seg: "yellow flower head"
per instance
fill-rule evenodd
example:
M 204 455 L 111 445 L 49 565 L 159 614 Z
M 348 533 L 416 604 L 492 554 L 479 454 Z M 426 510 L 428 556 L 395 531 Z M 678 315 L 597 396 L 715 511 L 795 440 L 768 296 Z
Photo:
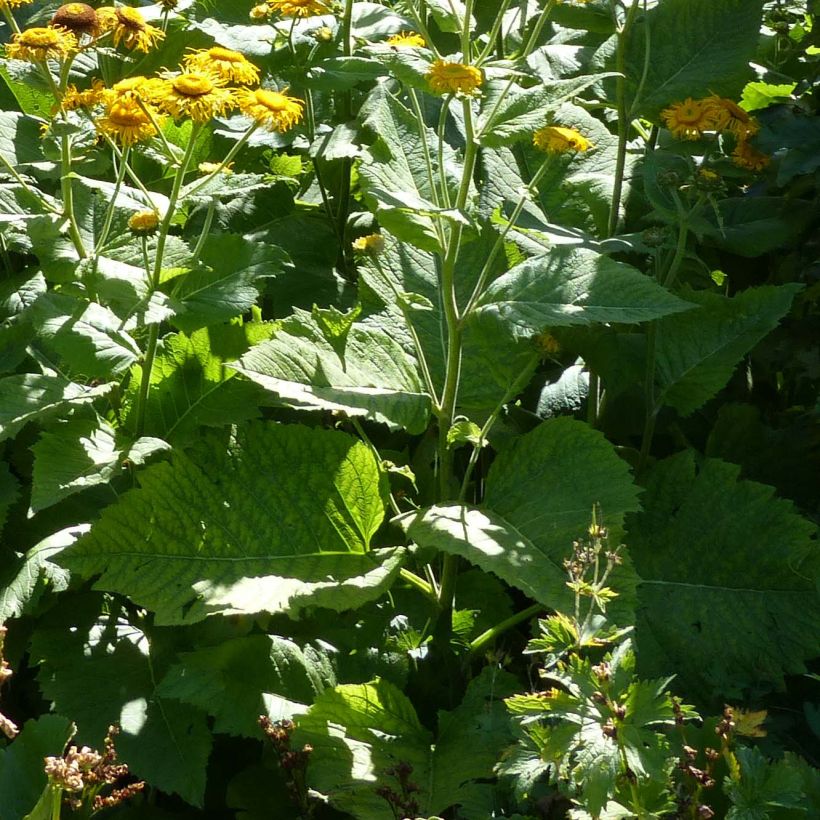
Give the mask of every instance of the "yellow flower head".
M 261 4 L 253 7 L 249 13 L 249 17 L 253 20 L 266 20 L 272 13 L 272 9 L 266 4 Z
M 561 352 L 561 346 L 557 339 L 551 334 L 545 331 L 534 336 L 533 339 L 535 346 L 542 356 L 546 358 L 554 357 Z
M 398 48 L 403 48 L 418 47 L 422 48 L 426 47 L 426 41 L 421 35 L 415 32 L 401 32 L 390 37 L 387 41 L 388 45 Z
M 442 94 L 459 92 L 470 94 L 482 85 L 483 79 L 481 72 L 478 68 L 460 63 L 441 60 L 436 60 L 432 65 L 427 75 L 428 82 L 433 92 Z
M 214 73 L 194 70 L 184 70 L 178 76 L 166 79 L 154 98 L 159 108 L 177 118 L 189 117 L 195 122 L 204 123 L 216 116 L 223 115 L 232 109 L 236 103 L 233 91 L 225 87 L 226 81 Z
M 332 12 L 326 0 L 267 0 L 267 5 L 272 12 L 276 12 L 287 17 L 307 17 L 328 14 Z
M 702 102 L 708 109 L 714 131 L 729 131 L 741 141 L 757 133 L 759 129 L 756 119 L 731 100 L 713 95 Z
M 744 140 L 739 140 L 732 153 L 732 161 L 736 166 L 753 171 L 761 171 L 767 167 L 771 161 L 771 157 L 752 146 Z
M 67 86 L 59 107 L 65 111 L 76 110 L 81 108 L 85 109 L 89 109 L 101 103 L 103 99 L 105 91 L 105 86 L 102 80 L 97 79 L 93 81 L 91 88 L 81 91 L 75 85 L 71 84 Z
M 151 78 L 141 75 L 136 75 L 119 81 L 110 88 L 105 90 L 103 96 L 105 101 L 109 104 L 122 99 L 139 99 L 146 103 L 153 103 L 164 86 L 164 82 L 158 78 Z
M 5 8 L 14 8 L 19 7 L 30 4 L 34 2 L 34 0 L 0 0 L 0 9 Z
M 533 136 L 533 143 L 535 147 L 542 151 L 549 153 L 586 152 L 594 145 L 576 129 L 559 126 L 546 126 L 535 132 Z
M 94 37 L 100 33 L 100 23 L 96 12 L 90 5 L 80 2 L 72 2 L 60 6 L 56 11 L 51 20 L 50 25 L 54 27 L 59 27 L 69 30 L 79 38 L 83 36 Z
M 97 12 L 101 30 L 106 33 L 111 32 L 114 46 L 123 45 L 126 49 L 137 50 L 147 53 L 161 41 L 165 36 L 162 30 L 147 23 L 140 12 L 136 8 L 126 7 L 100 7 Z
M 704 101 L 697 101 L 688 97 L 684 102 L 674 104 L 661 112 L 661 116 L 666 126 L 677 139 L 698 139 L 705 131 L 714 130 L 713 107 L 704 103 Z
M 138 142 L 147 140 L 156 135 L 156 130 L 149 116 L 140 106 L 136 99 L 122 98 L 106 106 L 106 114 L 95 122 L 98 131 L 126 147 L 131 146 Z
M 218 172 L 227 176 L 231 176 L 234 172 L 232 168 L 233 162 L 226 165 L 220 163 L 205 161 L 198 164 L 198 171 L 204 175 L 210 175 Z
M 134 213 L 128 220 L 128 227 L 134 234 L 141 235 L 149 235 L 154 233 L 157 229 L 159 225 L 159 215 L 154 211 L 146 210 Z
M 59 60 L 64 58 L 77 49 L 78 45 L 76 37 L 69 31 L 57 28 L 34 27 L 12 36 L 12 42 L 6 45 L 5 51 L 7 58 L 25 60 L 31 62 L 42 62 L 50 59 Z
M 281 92 L 264 89 L 240 89 L 237 93 L 238 106 L 241 112 L 254 120 L 260 125 L 271 131 L 284 132 L 289 130 L 302 120 L 303 115 L 304 103 L 298 99 L 287 95 L 287 88 Z
M 186 68 L 198 71 L 207 71 L 215 74 L 228 82 L 249 85 L 257 84 L 259 80 L 259 69 L 240 53 L 220 46 L 214 46 L 206 50 L 198 50 L 186 56 L 184 62 Z
M 375 233 L 370 235 L 360 237 L 353 241 L 352 246 L 354 251 L 358 253 L 376 255 L 382 252 L 385 244 L 383 236 L 379 233 Z

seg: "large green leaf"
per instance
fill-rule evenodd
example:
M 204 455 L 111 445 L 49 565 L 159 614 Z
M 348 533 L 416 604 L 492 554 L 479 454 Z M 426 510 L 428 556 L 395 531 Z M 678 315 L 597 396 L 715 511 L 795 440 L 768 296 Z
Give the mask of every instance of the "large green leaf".
M 513 268 L 490 285 L 480 299 L 477 314 L 478 320 L 492 320 L 499 323 L 515 337 L 528 337 L 553 327 L 609 322 L 630 323 L 643 322 L 688 309 L 692 306 L 678 298 L 632 267 L 585 248 L 557 247 L 548 253 L 529 259 Z
M 43 763 L 45 756 L 60 756 L 72 735 L 72 724 L 68 719 L 58 715 L 44 715 L 36 720 L 28 721 L 12 744 L 0 751 L 0 803 L 2 820 L 22 820 L 35 806 L 47 783 Z
M 803 789 L 801 770 L 793 755 L 788 755 L 783 759 L 773 762 L 768 761 L 759 749 L 740 747 L 736 753 L 739 766 L 739 776 L 726 778 L 723 789 L 733 803 L 726 816 L 727 820 L 775 820 L 779 818 L 793 818 L 807 817 L 808 798 Z
M 231 367 L 278 397 L 283 404 L 304 409 L 336 410 L 351 416 L 363 416 L 414 433 L 423 433 L 428 423 L 431 403 L 418 373 L 417 364 L 387 332 L 355 323 L 337 338 L 325 332 L 314 317 L 303 311 L 297 311 L 292 318 L 284 322 L 272 339 L 254 347 Z
M 0 379 L 0 441 L 13 436 L 28 422 L 45 420 L 53 416 L 66 413 L 75 407 L 91 403 L 96 399 L 109 393 L 113 385 L 107 384 L 91 387 L 75 383 L 56 375 L 34 374 L 17 374 Z
M 126 460 L 139 467 L 152 455 L 171 449 L 169 445 L 161 439 L 143 437 L 129 444 L 117 440 L 116 429 L 98 417 L 72 419 L 56 425 L 42 434 L 32 449 L 34 457 L 30 511 L 34 514 L 85 488 L 108 483 L 123 470 Z
M 742 356 L 774 328 L 789 310 L 800 285 L 787 284 L 779 286 L 766 286 L 747 289 L 731 299 L 715 293 L 690 291 L 685 294 L 688 301 L 700 305 L 699 309 L 681 315 L 663 318 L 657 325 L 656 360 L 656 378 L 658 389 L 658 404 L 672 406 L 684 415 L 692 413 L 725 386 Z
M 105 510 L 89 535 L 59 557 L 59 562 L 83 577 L 98 576 L 96 588 L 120 592 L 155 611 L 158 623 L 190 623 L 217 612 L 296 612 L 304 606 L 324 606 L 336 609 L 354 608 L 382 593 L 398 572 L 402 550 L 369 553 L 370 543 L 384 516 L 384 479 L 369 448 L 345 433 L 286 424 L 253 423 L 238 429 L 227 442 L 213 434 L 189 454 L 175 453 L 171 462 L 152 466 L 140 475 L 141 489 L 131 491 Z
M 674 102 L 716 94 L 736 98 L 751 75 L 749 61 L 753 58 L 758 43 L 762 11 L 762 0 L 663 0 L 636 22 L 627 41 L 626 70 L 629 97 L 633 100 L 643 79 L 643 87 L 638 107 L 640 114 L 656 121 L 661 109 Z M 649 60 L 644 61 L 649 47 Z
M 172 334 L 161 340 L 151 373 L 151 388 L 145 410 L 145 431 L 176 444 L 184 443 L 197 436 L 201 427 L 222 427 L 258 417 L 260 406 L 269 403 L 262 389 L 244 380 L 236 378 L 236 374 L 225 366 L 225 362 L 242 355 L 254 344 L 270 337 L 274 325 L 266 323 L 246 323 L 239 325 L 233 324 L 199 329 L 190 334 Z M 136 369 L 129 389 L 129 405 L 125 425 L 133 427 L 133 412 L 139 388 L 140 372 Z
M 313 747 L 308 773 L 309 786 L 328 795 L 333 805 L 361 820 L 389 820 L 394 816 L 387 802 L 376 794 L 376 787 L 386 786 L 399 790 L 397 778 L 388 771 L 400 763 L 413 767 L 408 779 L 419 787 L 415 797 L 424 816 L 441 813 L 450 806 L 479 804 L 483 811 L 468 816 L 491 816 L 492 804 L 486 802 L 484 788 L 476 781 L 491 779 L 494 765 L 502 749 L 512 741 L 512 734 L 502 699 L 516 690 L 517 680 L 507 673 L 487 667 L 469 686 L 464 701 L 453 712 L 439 712 L 437 740 L 422 726 L 410 701 L 398 688 L 381 679 L 365 684 L 340 686 L 324 692 L 299 723 L 297 742 L 309 742 Z
M 40 120 L 14 111 L 1 111 L 0 116 L 0 153 L 12 167 L 45 161 L 40 136 Z
M 433 547 L 462 557 L 493 573 L 545 605 L 561 610 L 573 604 L 563 564 L 574 542 L 588 529 L 594 505 L 600 505 L 606 525 L 616 541 L 625 512 L 638 510 L 638 490 L 632 481 L 627 467 L 604 437 L 586 424 L 567 418 L 546 421 L 500 454 L 488 474 L 484 507 L 479 508 L 457 505 L 430 508 L 399 520 L 418 545 Z M 627 605 L 631 597 L 628 577 L 624 572 L 621 592 Z
M 307 710 L 307 706 L 328 686 L 336 685 L 335 677 L 327 657 L 313 647 L 300 648 L 296 643 L 275 635 L 253 635 L 222 642 L 217 646 L 201 648 L 181 655 L 180 663 L 173 665 L 157 689 L 159 696 L 173 698 L 199 707 L 214 717 L 214 732 L 259 738 L 258 717 L 263 714 L 274 720 L 291 719 Z
M 61 607 L 37 629 L 31 644 L 32 663 L 39 664 L 38 679 L 43 693 L 60 713 L 71 715 L 78 728 L 77 743 L 100 748 L 109 725 L 116 723 L 122 728 L 116 744 L 120 757 L 137 777 L 164 791 L 175 792 L 194 805 L 202 805 L 206 779 L 206 766 L 212 743 L 205 713 L 194 707 L 159 695 L 156 690 L 159 659 L 152 654 L 153 648 L 146 635 L 113 613 L 98 621 L 88 607 L 79 604 L 72 607 Z
M 687 451 L 658 464 L 651 475 L 644 502 L 645 512 L 627 519 L 630 552 L 639 576 L 637 636 L 639 665 L 643 675 L 677 674 L 681 687 L 704 698 L 734 696 L 747 686 L 782 686 L 784 674 L 805 672 L 804 661 L 820 653 L 820 611 L 816 582 L 820 562 L 811 537 L 816 527 L 796 513 L 791 502 L 774 497 L 773 487 L 738 479 L 739 467 L 709 458 L 697 469 L 694 453 Z

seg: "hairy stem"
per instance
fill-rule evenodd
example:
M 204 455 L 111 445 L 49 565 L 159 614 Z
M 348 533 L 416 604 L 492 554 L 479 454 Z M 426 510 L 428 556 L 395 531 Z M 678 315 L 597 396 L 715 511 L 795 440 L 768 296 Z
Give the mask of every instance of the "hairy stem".
M 471 654 L 476 654 L 482 650 L 486 646 L 494 641 L 500 635 L 518 625 L 525 622 L 534 617 L 544 610 L 543 606 L 539 604 L 534 604 L 529 607 L 515 614 L 486 631 L 471 641 L 469 648 Z

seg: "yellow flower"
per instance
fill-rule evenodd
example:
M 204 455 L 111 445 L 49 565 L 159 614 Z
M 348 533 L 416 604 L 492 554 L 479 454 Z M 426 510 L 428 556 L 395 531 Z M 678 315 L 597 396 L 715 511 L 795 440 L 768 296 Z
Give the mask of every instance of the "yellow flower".
M 72 2 L 60 6 L 56 11 L 51 20 L 50 25 L 54 27 L 59 27 L 69 30 L 79 38 L 83 36 L 96 37 L 100 30 L 100 23 L 96 12 L 90 5 L 80 2 Z
M 136 99 L 124 97 L 106 106 L 106 114 L 95 122 L 98 131 L 125 146 L 131 146 L 138 142 L 148 140 L 156 134 L 156 130 L 149 116 L 140 106 Z
M 543 357 L 549 358 L 554 356 L 561 352 L 561 346 L 557 339 L 548 332 L 545 331 L 533 337 L 533 341 L 536 347 Z
M 677 139 L 698 139 L 705 131 L 714 130 L 713 111 L 713 106 L 704 104 L 704 101 L 698 101 L 688 98 L 683 102 L 674 104 L 661 112 L 661 116 L 666 126 Z
M 164 82 L 158 78 L 151 78 L 141 75 L 136 75 L 119 81 L 113 85 L 110 89 L 106 89 L 103 93 L 104 100 L 110 104 L 121 99 L 140 99 L 144 102 L 152 104 L 164 86 Z
M 227 166 L 220 163 L 204 161 L 198 164 L 198 171 L 204 175 L 210 175 L 218 172 L 228 176 L 233 174 L 234 172 L 232 168 L 233 163 L 229 163 Z
M 739 140 L 732 153 L 732 162 L 739 167 L 754 171 L 760 171 L 766 168 L 770 164 L 771 158 L 766 154 L 756 149 L 744 140 Z
M 128 220 L 128 227 L 134 233 L 140 235 L 148 235 L 154 233 L 157 229 L 159 225 L 159 215 L 154 211 L 146 210 L 134 213 Z
M 267 4 L 260 4 L 252 8 L 249 13 L 249 17 L 253 20 L 263 20 L 268 18 L 272 14 L 272 10 Z
M 0 0 L 0 9 L 5 8 L 13 8 L 20 7 L 24 5 L 28 5 L 34 2 L 34 0 Z
M 332 13 L 329 5 L 323 0 L 267 0 L 267 5 L 272 12 L 277 12 L 283 16 L 294 17 L 308 17 Z
M 459 63 L 436 60 L 432 65 L 427 75 L 427 79 L 431 88 L 435 93 L 460 92 L 470 94 L 482 85 L 483 80 L 481 71 L 475 67 Z
M 536 148 L 547 153 L 566 153 L 572 151 L 579 151 L 584 152 L 592 148 L 593 144 L 576 129 L 559 126 L 547 126 L 535 132 L 533 136 L 533 143 Z
M 35 27 L 13 35 L 12 42 L 6 45 L 6 57 L 13 59 L 26 60 L 32 62 L 42 62 L 49 59 L 58 60 L 63 59 L 78 47 L 77 38 L 70 32 L 64 29 L 41 27 Z
M 759 132 L 759 126 L 756 119 L 731 100 L 714 95 L 702 101 L 708 109 L 714 130 L 719 131 L 727 131 L 735 135 L 740 141 Z
M 98 8 L 97 13 L 101 29 L 105 33 L 111 32 L 114 46 L 122 45 L 129 50 L 137 50 L 147 53 L 161 41 L 165 36 L 162 30 L 147 23 L 140 12 L 136 8 L 126 7 L 106 7 Z
M 211 72 L 229 82 L 250 85 L 258 83 L 259 79 L 259 69 L 240 53 L 220 46 L 214 46 L 206 50 L 198 50 L 184 58 L 185 67 L 193 70 Z
M 383 236 L 379 233 L 375 233 L 370 235 L 360 237 L 353 241 L 352 245 L 354 252 L 376 255 L 382 252 L 385 244 Z
M 101 103 L 103 99 L 105 91 L 105 85 L 101 79 L 95 79 L 92 84 L 91 88 L 81 91 L 75 85 L 71 84 L 67 86 L 59 107 L 65 111 L 75 110 L 80 108 L 89 109 Z
M 420 47 L 422 48 L 426 47 L 426 41 L 419 33 L 412 32 L 401 32 L 390 37 L 387 41 L 388 45 L 398 48 Z
M 185 70 L 177 76 L 166 80 L 154 97 L 159 108 L 177 118 L 188 117 L 195 122 L 204 123 L 216 116 L 223 115 L 235 106 L 236 102 L 233 91 L 225 87 L 226 81 L 212 72 Z
M 238 106 L 241 112 L 254 120 L 260 125 L 271 131 L 285 132 L 300 122 L 303 116 L 304 103 L 298 99 L 287 95 L 287 88 L 281 92 L 264 89 L 251 90 L 247 89 L 240 89 L 237 93 Z

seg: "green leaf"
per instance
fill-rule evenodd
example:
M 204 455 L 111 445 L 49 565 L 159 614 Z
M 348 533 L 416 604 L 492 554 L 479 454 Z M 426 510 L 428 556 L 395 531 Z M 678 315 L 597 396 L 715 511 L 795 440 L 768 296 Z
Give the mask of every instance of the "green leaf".
M 59 557 L 59 563 L 84 577 L 99 576 L 95 588 L 121 592 L 156 612 L 157 623 L 176 624 L 196 621 L 216 612 L 282 612 L 294 614 L 307 605 L 337 609 L 354 608 L 380 595 L 399 571 L 403 551 L 366 552 L 384 516 L 384 479 L 372 453 L 364 444 L 341 432 L 290 425 L 252 423 L 237 430 L 226 445 L 217 435 L 208 437 L 188 455 L 176 451 L 171 462 L 154 465 L 140 474 L 141 489 L 130 491 L 105 510 L 89 535 Z
M 657 406 L 670 405 L 686 416 L 694 412 L 726 385 L 741 357 L 770 332 L 788 312 L 800 285 L 789 284 L 778 286 L 765 286 L 748 289 L 731 298 L 705 291 L 700 292 L 686 291 L 685 298 L 701 308 L 678 316 L 664 318 L 657 324 L 656 359 L 656 378 L 658 390 Z
M 581 422 L 566 418 L 547 421 L 503 451 L 495 461 L 488 475 L 484 507 L 475 508 L 464 505 L 436 506 L 398 520 L 415 543 L 461 556 L 520 589 L 539 602 L 562 611 L 573 605 L 574 597 L 566 585 L 567 578 L 562 561 L 570 554 L 572 543 L 588 529 L 594 505 L 599 504 L 612 537 L 616 540 L 625 512 L 638 510 L 638 491 L 631 479 L 628 468 L 601 434 Z M 617 599 L 613 607 L 629 602 L 630 589 L 618 588 L 624 600 Z
M 740 104 L 743 109 L 750 112 L 767 108 L 790 98 L 796 87 L 796 83 L 772 84 L 760 81 L 747 83 L 743 90 Z
M 212 647 L 205 647 L 180 655 L 180 662 L 172 666 L 157 688 L 157 694 L 197 706 L 214 717 L 214 732 L 254 738 L 259 738 L 258 718 L 262 714 L 273 720 L 291 719 L 305 712 L 307 708 L 326 687 L 336 685 L 335 677 L 327 657 L 312 647 L 301 648 L 290 640 L 274 635 L 252 635 L 233 639 Z
M 398 781 L 387 771 L 402 762 L 413 767 L 408 779 L 420 787 L 416 796 L 423 816 L 440 813 L 452 806 L 478 801 L 488 813 L 491 809 L 481 798 L 482 787 L 477 781 L 491 778 L 494 765 L 501 751 L 513 738 L 501 698 L 515 691 L 518 682 L 510 674 L 487 667 L 469 686 L 463 702 L 452 712 L 439 712 L 439 737 L 434 747 L 432 734 L 422 726 L 410 701 L 398 688 L 381 679 L 365 684 L 339 686 L 320 695 L 307 714 L 300 719 L 296 739 L 298 743 L 309 742 L 313 747 L 308 774 L 309 786 L 328 795 L 333 806 L 364 820 L 388 820 L 394 816 L 386 801 L 375 793 L 376 786 L 384 785 L 398 789 Z
M 224 363 L 245 353 L 252 345 L 270 337 L 275 325 L 266 323 L 244 323 L 205 328 L 193 332 L 190 336 L 180 333 L 167 336 L 160 343 L 151 374 L 151 387 L 145 413 L 145 431 L 175 444 L 185 443 L 197 437 L 202 427 L 221 427 L 259 417 L 259 406 L 269 403 L 259 387 L 237 377 Z M 135 370 L 128 394 L 129 402 L 126 423 L 130 429 L 133 425 L 133 414 L 141 376 L 139 369 Z
M 0 625 L 9 619 L 19 617 L 27 613 L 37 602 L 43 593 L 49 588 L 56 592 L 62 592 L 68 588 L 69 574 L 50 560 L 73 543 L 90 529 L 90 525 L 85 524 L 70 527 L 52 534 L 31 548 L 22 559 L 22 563 L 6 566 L 0 578 Z
M 33 448 L 34 462 L 30 508 L 31 515 L 55 504 L 72 494 L 93 486 L 108 483 L 122 470 L 126 459 L 142 464 L 149 456 L 171 449 L 167 443 L 159 439 L 144 437 L 126 446 L 117 441 L 116 430 L 103 420 L 96 418 L 75 418 L 57 425 L 43 434 Z
M 46 159 L 43 153 L 40 129 L 41 120 L 13 111 L 1 111 L 0 116 L 0 153 L 13 168 L 29 164 L 42 162 Z
M 0 379 L 0 441 L 13 436 L 30 421 L 40 422 L 56 415 L 63 414 L 76 407 L 91 403 L 98 398 L 109 393 L 113 385 L 107 384 L 91 387 L 84 386 L 55 375 L 33 374 L 17 374 Z
M 24 273 L 9 277 L 0 282 L 0 318 L 6 318 L 19 315 L 27 311 L 47 290 L 47 285 L 44 275 L 39 272 L 32 274 L 28 271 Z
M 8 746 L 0 751 L 0 802 L 3 820 L 20 820 L 34 808 L 47 784 L 43 763 L 45 756 L 60 756 L 73 733 L 72 721 L 58 715 L 44 715 L 38 719 L 28 721 L 16 739 Z
M 201 806 L 206 782 L 206 767 L 212 743 L 205 714 L 193 706 L 160 696 L 156 690 L 155 677 L 158 661 L 152 654 L 148 639 L 140 630 L 113 614 L 98 622 L 95 616 L 89 617 L 88 607 L 79 606 L 75 609 L 61 608 L 36 631 L 31 644 L 32 662 L 39 664 L 38 680 L 45 696 L 53 702 L 55 710 L 72 716 L 78 727 L 77 744 L 101 748 L 109 724 L 118 723 L 122 730 L 115 743 L 120 759 L 128 764 L 131 773 L 163 791 L 176 793 L 192 804 Z
M 773 820 L 784 816 L 789 809 L 805 810 L 806 806 L 802 786 L 800 771 L 785 760 L 769 763 L 758 748 L 742 747 L 737 749 L 736 754 L 740 768 L 740 778 L 727 778 L 724 784 L 724 790 L 733 803 L 726 816 L 727 820 Z
M 253 241 L 231 234 L 220 234 L 207 237 L 199 256 L 200 266 L 164 282 L 163 289 L 170 297 L 177 310 L 173 323 L 182 330 L 188 332 L 207 325 L 220 323 L 243 313 L 256 303 L 264 280 L 281 272 L 288 263 L 288 258 L 282 249 L 272 245 Z
M 121 321 L 110 309 L 95 303 L 89 303 L 60 293 L 49 293 L 39 298 L 30 311 L 32 322 L 49 348 L 54 351 L 72 371 L 87 378 L 106 378 L 122 374 L 137 361 L 141 351 L 131 336 L 121 329 Z
M 641 673 L 654 676 L 677 674 L 681 687 L 704 698 L 737 696 L 745 687 L 783 686 L 783 675 L 805 672 L 804 661 L 820 653 L 820 609 L 814 580 L 820 561 L 811 539 L 815 527 L 796 513 L 791 502 L 774 497 L 773 487 L 738 479 L 739 467 L 714 459 L 706 459 L 698 470 L 693 453 L 685 452 L 659 463 L 651 474 L 644 502 L 645 512 L 627 520 L 629 550 L 641 580 L 638 590 L 637 647 Z M 704 522 L 720 520 L 720 527 L 704 527 Z
M 19 489 L 18 482 L 11 473 L 8 466 L 5 462 L 0 461 L 0 534 L 5 526 L 7 516 L 10 509 L 16 501 L 19 495 Z
M 626 69 L 628 95 L 635 106 L 635 96 L 642 82 L 643 87 L 637 108 L 641 115 L 656 121 L 661 110 L 671 103 L 715 94 L 736 99 L 751 73 L 749 63 L 757 49 L 762 13 L 762 0 L 664 0 L 638 19 L 627 40 Z M 645 62 L 647 41 L 650 49 L 650 60 Z
M 354 417 L 363 416 L 388 425 L 394 429 L 403 428 L 412 433 L 422 433 L 427 427 L 430 410 L 430 398 L 425 392 L 415 362 L 390 335 L 375 328 L 355 323 L 348 330 L 345 339 L 328 339 L 315 318 L 303 311 L 297 310 L 292 318 L 284 321 L 272 339 L 255 347 L 230 366 L 278 397 L 283 404 L 298 408 L 317 410 L 334 410 Z M 344 342 L 341 354 L 337 350 Z
M 579 248 L 557 247 L 549 253 L 529 259 L 513 268 L 490 285 L 479 300 L 477 316 L 481 319 L 497 322 L 515 337 L 528 337 L 553 327 L 609 322 L 630 323 L 642 322 L 690 309 L 690 305 L 670 293 L 633 267 L 587 249 Z

